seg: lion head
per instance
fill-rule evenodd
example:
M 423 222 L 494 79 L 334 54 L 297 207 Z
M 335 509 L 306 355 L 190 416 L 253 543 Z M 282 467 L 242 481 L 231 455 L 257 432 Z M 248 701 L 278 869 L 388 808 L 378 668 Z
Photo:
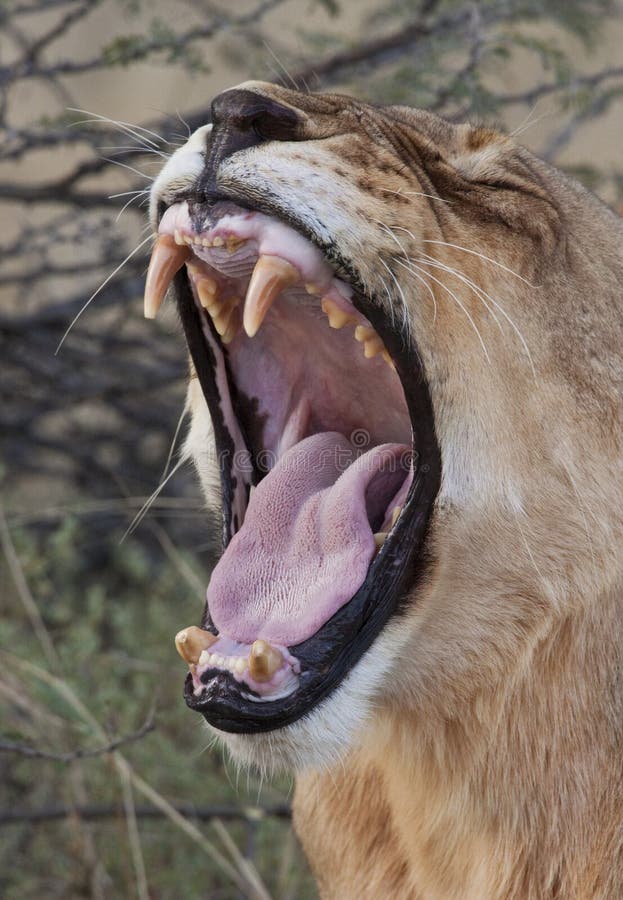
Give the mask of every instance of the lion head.
M 567 634 L 559 646 L 565 659 L 579 650 L 574 636 L 611 617 L 605 599 L 620 590 L 622 517 L 621 440 L 623 230 L 620 219 L 583 188 L 494 129 L 451 123 L 425 111 L 399 106 L 378 107 L 342 95 L 301 93 L 255 81 L 221 93 L 212 104 L 212 124 L 201 128 L 169 160 L 152 187 L 151 215 L 158 237 L 148 276 L 145 312 L 153 317 L 171 282 L 192 360 L 189 396 L 193 419 L 187 442 L 209 501 L 222 508 L 223 552 L 210 581 L 202 626 L 178 635 L 178 646 L 190 666 L 184 695 L 241 759 L 263 767 L 320 765 L 334 761 L 378 716 L 409 716 L 428 732 L 471 709 L 514 704 L 517 686 L 548 636 Z M 551 659 L 533 672 L 534 691 L 541 690 Z M 606 640 L 595 653 L 600 667 L 614 650 Z

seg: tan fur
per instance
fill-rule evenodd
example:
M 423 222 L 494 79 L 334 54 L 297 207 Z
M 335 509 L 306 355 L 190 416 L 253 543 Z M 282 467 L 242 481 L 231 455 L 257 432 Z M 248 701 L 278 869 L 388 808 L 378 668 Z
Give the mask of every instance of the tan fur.
M 623 490 L 621 442 L 623 231 L 621 220 L 578 185 L 494 130 L 451 125 L 425 112 L 403 108 L 377 109 L 340 96 L 306 95 L 252 82 L 243 87 L 302 112 L 297 141 L 270 142 L 234 155 L 220 164 L 219 181 L 223 188 L 243 186 L 250 203 L 271 188 L 278 204 L 328 231 L 343 257 L 352 260 L 368 295 L 392 310 L 399 329 L 405 309 L 429 379 L 443 463 L 443 481 L 428 542 L 430 561 L 426 582 L 414 590 L 410 610 L 379 638 L 343 688 L 303 725 L 270 736 L 229 741 L 237 755 L 260 765 L 316 765 L 332 709 L 354 716 L 338 764 L 298 775 L 295 823 L 325 898 L 410 897 L 438 900 L 554 900 L 623 897 Z M 190 448 L 207 439 L 200 399 L 196 399 L 198 423 Z M 405 267 L 416 263 L 419 279 Z M 429 263 L 455 268 L 455 275 Z

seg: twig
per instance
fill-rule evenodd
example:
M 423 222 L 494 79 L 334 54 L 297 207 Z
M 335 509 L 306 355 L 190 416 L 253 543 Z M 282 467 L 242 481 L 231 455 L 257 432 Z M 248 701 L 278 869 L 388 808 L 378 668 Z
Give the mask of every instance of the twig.
M 589 75 L 575 76 L 568 82 L 557 81 L 539 85 L 529 90 L 514 93 L 500 94 L 493 94 L 493 99 L 497 102 L 504 105 L 519 104 L 531 104 L 545 96 L 564 90 L 575 90 L 579 88 L 596 87 L 606 80 L 623 77 L 623 66 L 612 66 Z
M 0 504 L 0 544 L 4 554 L 19 597 L 49 665 L 54 669 L 58 669 L 60 665 L 60 660 L 37 605 L 28 585 L 18 556 L 13 543 L 6 521 L 2 504 Z
M 120 806 L 108 805 L 87 805 L 74 807 L 64 806 L 52 806 L 35 809 L 16 808 L 7 810 L 0 810 L 0 826 L 16 824 L 23 822 L 38 824 L 50 823 L 74 816 L 85 821 L 99 821 L 118 817 L 124 813 Z M 271 805 L 261 806 L 195 806 L 191 804 L 172 804 L 172 808 L 187 819 L 206 822 L 216 819 L 223 821 L 260 821 L 272 818 L 287 820 L 291 818 L 291 806 L 286 803 L 276 803 Z M 168 814 L 155 806 L 135 806 L 136 819 L 157 819 L 166 818 Z
M 65 753 L 55 753 L 46 751 L 18 742 L 14 742 L 0 739 L 0 753 L 12 753 L 26 757 L 47 760 L 64 763 L 69 763 L 79 759 L 91 758 L 111 753 L 120 747 L 132 742 L 139 740 L 149 733 L 155 730 L 155 724 L 151 715 L 140 729 L 127 735 L 122 736 L 111 741 L 107 744 L 98 748 L 88 749 L 81 748 Z

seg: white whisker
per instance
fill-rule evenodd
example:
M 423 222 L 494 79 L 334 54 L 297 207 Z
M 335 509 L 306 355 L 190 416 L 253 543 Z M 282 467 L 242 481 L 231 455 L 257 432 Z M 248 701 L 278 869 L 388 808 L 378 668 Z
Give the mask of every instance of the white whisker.
M 189 455 L 185 454 L 179 458 L 177 463 L 169 473 L 160 483 L 135 516 L 121 538 L 119 544 L 123 543 L 128 536 L 137 528 L 149 510 L 152 504 L 162 491 L 168 482 L 179 470 L 187 461 Z
M 154 132 L 141 126 L 128 123 L 121 120 L 114 120 L 102 115 L 93 112 L 78 108 L 68 108 L 70 111 L 84 114 L 93 118 L 89 120 L 86 120 L 82 123 L 105 122 L 122 130 L 138 139 L 143 140 L 155 147 L 159 146 L 153 141 L 145 135 L 150 135 L 160 142 L 166 142 L 161 136 Z
M 415 260 L 419 263 L 439 269 L 455 277 L 469 287 L 485 307 L 494 320 L 499 330 L 503 335 L 503 330 L 499 320 L 486 301 L 487 293 L 466 276 L 449 266 L 443 263 L 427 254 L 422 254 Z
M 440 263 L 432 257 L 427 254 L 422 254 L 435 262 L 434 264 L 450 272 L 460 279 L 465 281 L 473 290 L 494 319 L 500 330 L 502 332 L 501 324 L 493 312 L 485 301 L 485 297 L 493 305 L 506 320 L 517 336 L 528 359 L 534 379 L 537 380 L 536 371 L 531 353 L 523 334 L 514 321 L 500 304 L 487 292 L 473 281 L 452 268 Z
M 495 299 L 471 279 L 432 256 L 422 252 L 422 255 L 430 260 L 429 265 L 433 265 L 446 271 L 465 283 L 471 288 L 483 304 L 496 323 L 502 333 L 502 328 L 498 318 L 488 305 L 487 300 L 496 308 L 509 324 L 519 339 L 530 364 L 533 376 L 536 381 L 536 371 L 530 350 L 522 333 L 511 317 Z M 392 226 L 396 230 L 403 231 L 411 237 L 413 241 L 417 243 L 415 235 L 408 229 L 401 226 Z M 387 226 L 383 226 L 391 233 L 408 261 L 409 257 L 401 244 L 391 230 Z M 449 246 L 454 246 L 441 241 L 433 242 Z M 425 261 L 419 258 L 420 263 Z M 425 241 L 429 244 L 433 241 Z M 516 277 L 521 278 L 518 274 Z
M 118 223 L 120 218 L 123 213 L 134 201 L 138 199 L 138 196 L 133 196 L 125 203 L 117 215 L 114 223 Z M 143 204 L 139 203 L 139 207 Z
M 126 257 L 107 277 L 104 281 L 90 297 L 81 308 L 69 325 L 62 337 L 55 351 L 54 356 L 58 354 L 67 337 L 78 320 L 93 300 L 111 280 L 123 267 L 148 241 L 153 240 L 153 236 L 151 233 L 132 250 Z
M 154 181 L 153 177 L 129 165 L 113 159 L 112 158 L 102 157 L 103 160 L 117 166 L 124 168 L 145 179 L 149 181 Z
M 432 243 L 449 247 L 477 256 L 484 260 L 493 264 L 512 275 L 527 285 L 533 288 L 539 287 L 503 264 L 477 251 L 466 248 L 455 244 L 440 240 L 432 239 L 421 239 L 423 243 Z
M 185 403 L 178 421 L 172 440 L 169 451 L 161 477 L 161 480 L 167 476 L 171 462 L 182 426 L 183 423 L 188 411 L 188 405 Z
M 476 325 L 473 318 L 462 302 L 452 290 L 440 280 L 411 261 L 408 265 L 399 259 L 394 260 L 414 275 L 413 269 L 417 269 L 421 273 L 425 275 L 438 285 L 451 296 L 463 312 L 470 323 L 480 343 L 486 358 L 489 363 L 491 362 L 487 349 L 480 332 Z
M 410 328 L 410 322 L 408 306 L 403 290 L 395 275 L 383 259 L 379 258 L 381 263 L 387 271 L 396 286 L 402 300 L 403 318 L 403 330 L 408 336 Z
M 423 277 L 414 271 L 410 270 L 412 275 L 414 275 L 424 286 L 428 291 L 431 297 L 433 305 L 433 325 L 437 324 L 436 323 L 437 317 L 437 303 L 436 298 L 432 289 Z M 399 261 L 395 259 L 396 263 Z
M 398 191 L 390 189 L 382 188 L 383 192 L 405 197 L 414 196 L 422 197 L 434 200 L 440 202 L 452 205 L 455 201 L 450 200 L 434 195 L 422 192 L 414 191 Z
M 108 195 L 108 199 L 113 199 L 131 195 L 145 195 L 150 193 L 149 189 L 139 189 L 135 190 L 126 191 Z
M 126 154 L 129 153 L 148 154 L 155 155 L 165 160 L 169 159 L 170 155 L 162 151 L 149 147 L 139 146 L 141 147 L 122 145 L 104 145 L 98 148 L 100 151 L 105 152 L 113 151 Z

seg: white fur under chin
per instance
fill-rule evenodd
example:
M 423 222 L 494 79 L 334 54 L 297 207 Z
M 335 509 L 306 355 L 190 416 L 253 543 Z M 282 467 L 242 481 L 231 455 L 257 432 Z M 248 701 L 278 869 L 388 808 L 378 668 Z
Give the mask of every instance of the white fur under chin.
M 389 623 L 371 647 L 330 696 L 311 711 L 293 724 L 271 732 L 250 735 L 226 733 L 208 725 L 209 730 L 226 745 L 236 765 L 256 770 L 263 776 L 270 776 L 279 772 L 298 773 L 311 769 L 327 769 L 337 764 L 354 744 L 370 719 L 381 697 L 386 679 L 395 675 L 390 671 L 400 658 L 405 640 L 400 635 L 400 623 Z

